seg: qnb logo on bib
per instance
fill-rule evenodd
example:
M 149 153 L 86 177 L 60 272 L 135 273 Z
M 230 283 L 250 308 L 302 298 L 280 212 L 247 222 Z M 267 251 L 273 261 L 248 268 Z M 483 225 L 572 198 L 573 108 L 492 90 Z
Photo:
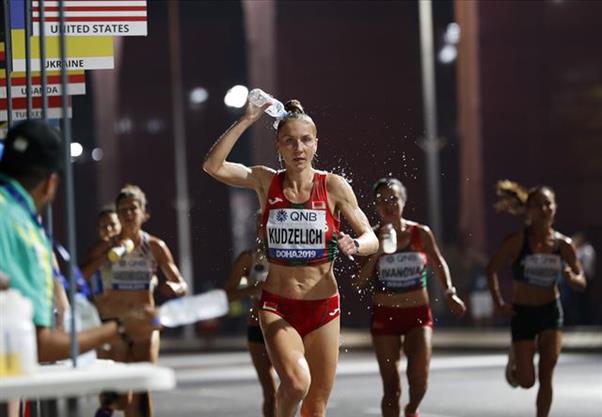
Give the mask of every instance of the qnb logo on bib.
M 551 286 L 555 284 L 561 273 L 562 269 L 562 261 L 559 255 L 553 254 L 532 254 L 525 257 L 523 261 L 524 273 L 525 279 L 528 283 L 541 286 Z
M 309 260 L 323 256 L 326 249 L 326 232 L 327 228 L 326 211 L 321 210 L 299 209 L 286 208 L 270 210 L 267 226 L 267 240 L 270 256 L 277 259 L 288 260 Z
M 420 252 L 408 252 L 381 256 L 379 260 L 378 267 L 380 281 L 389 289 L 399 288 L 413 287 L 421 285 L 426 265 L 426 256 Z

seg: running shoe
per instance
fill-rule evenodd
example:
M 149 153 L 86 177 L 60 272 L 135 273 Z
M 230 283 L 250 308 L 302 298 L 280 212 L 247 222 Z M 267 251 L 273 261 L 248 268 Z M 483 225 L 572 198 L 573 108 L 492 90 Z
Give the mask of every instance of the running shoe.
M 102 407 L 97 410 L 95 414 L 95 417 L 112 417 L 113 415 L 113 410 L 109 408 L 106 408 Z
M 516 368 L 515 360 L 513 350 L 511 347 L 508 357 L 508 361 L 505 370 L 505 377 L 508 383 L 511 387 L 516 388 L 518 385 L 515 374 Z
M 419 411 L 417 410 L 413 413 L 409 413 L 406 408 L 408 406 L 404 407 L 404 416 L 407 417 L 420 417 Z

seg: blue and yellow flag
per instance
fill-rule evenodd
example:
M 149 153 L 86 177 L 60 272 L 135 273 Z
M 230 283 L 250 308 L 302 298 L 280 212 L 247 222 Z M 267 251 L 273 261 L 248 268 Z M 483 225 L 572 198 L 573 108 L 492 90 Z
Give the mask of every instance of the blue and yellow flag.
M 73 70 L 114 69 L 113 51 L 113 37 L 72 37 L 66 36 L 66 69 Z M 11 25 L 13 65 L 13 71 L 25 71 L 26 64 L 25 43 L 25 22 L 24 15 L 25 7 L 24 0 L 11 0 Z M 46 68 L 49 71 L 62 69 L 62 62 L 60 58 L 60 50 L 59 37 L 46 37 Z M 40 71 L 39 37 L 33 35 L 30 42 L 31 71 Z

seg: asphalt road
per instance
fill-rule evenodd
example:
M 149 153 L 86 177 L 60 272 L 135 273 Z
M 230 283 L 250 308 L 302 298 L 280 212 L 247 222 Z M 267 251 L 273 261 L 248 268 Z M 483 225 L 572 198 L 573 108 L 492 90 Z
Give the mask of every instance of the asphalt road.
M 156 417 L 260 417 L 261 392 L 247 354 L 240 352 L 235 353 L 162 356 L 161 364 L 176 369 L 178 384 L 176 391 L 154 393 Z M 432 364 L 428 391 L 421 407 L 421 417 L 494 417 L 535 416 L 536 386 L 529 390 L 508 387 L 503 377 L 506 356 L 501 354 L 455 354 L 435 353 Z M 550 417 L 602 417 L 602 355 L 563 353 L 556 369 L 554 400 Z M 381 384 L 373 354 L 369 352 L 342 352 L 335 385 L 328 409 L 328 417 L 380 416 Z M 92 415 L 96 400 L 91 397 L 83 401 L 83 415 Z M 407 399 L 407 391 L 402 393 L 402 405 Z M 400 368 L 405 369 L 405 361 Z

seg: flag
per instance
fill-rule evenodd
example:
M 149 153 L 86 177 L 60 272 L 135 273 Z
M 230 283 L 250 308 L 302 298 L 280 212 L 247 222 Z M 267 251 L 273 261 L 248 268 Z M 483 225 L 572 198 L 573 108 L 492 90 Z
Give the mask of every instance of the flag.
M 132 0 L 128 1 L 118 0 L 71 0 L 64 3 L 65 23 L 64 32 L 69 36 L 147 36 L 147 9 L 146 0 Z M 44 8 L 45 34 L 49 36 L 59 36 L 59 1 L 43 1 Z M 40 10 L 40 1 L 32 1 L 33 35 L 39 35 Z
M 27 99 L 23 97 L 12 98 L 13 111 L 12 114 L 12 120 L 23 120 L 27 119 L 27 114 L 26 110 L 27 106 Z M 52 96 L 48 98 L 48 108 L 47 117 L 54 119 L 62 118 L 62 96 Z M 42 101 L 41 97 L 32 97 L 32 118 L 41 118 L 41 113 Z M 0 100 L 0 121 L 6 121 L 8 113 L 7 110 L 7 101 L 5 97 Z M 68 117 L 72 117 L 71 98 L 68 96 Z
M 112 37 L 104 36 L 83 36 L 75 37 L 67 36 L 66 41 L 67 58 L 65 63 L 68 70 L 103 69 L 114 69 L 113 48 L 113 42 Z M 26 64 L 25 53 L 25 41 L 24 0 L 11 0 L 11 24 L 13 67 L 13 71 L 25 71 Z M 46 69 L 58 71 L 62 69 L 62 61 L 60 55 L 59 37 L 46 37 Z M 39 36 L 32 36 L 30 39 L 31 71 L 40 71 Z
M 85 71 L 69 71 L 68 75 L 67 95 L 83 95 L 86 93 L 85 76 Z M 26 76 L 25 72 L 13 72 L 11 75 L 11 89 L 12 97 L 27 97 Z M 62 94 L 61 76 L 59 72 L 49 72 L 47 75 L 47 89 L 46 87 L 47 96 L 58 96 Z M 32 82 L 31 93 L 32 97 L 39 97 L 42 95 L 41 82 L 41 76 L 39 72 L 32 72 Z M 6 98 L 6 88 L 5 71 L 0 70 L 0 98 Z

